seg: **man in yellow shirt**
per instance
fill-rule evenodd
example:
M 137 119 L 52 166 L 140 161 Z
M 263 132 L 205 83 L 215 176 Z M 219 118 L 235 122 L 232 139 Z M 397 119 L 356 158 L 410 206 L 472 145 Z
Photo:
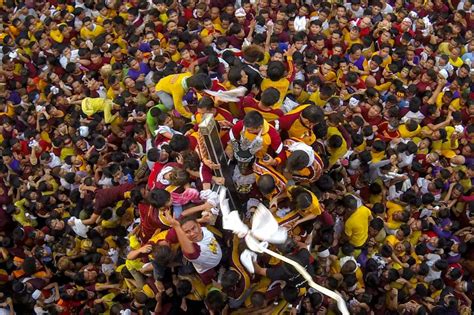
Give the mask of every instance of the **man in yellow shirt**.
M 329 162 L 329 168 L 336 164 L 339 160 L 341 158 L 346 154 L 348 150 L 346 141 L 340 132 L 336 127 L 329 127 L 327 135 L 327 150 L 330 155 Z
M 91 98 L 87 97 L 82 100 L 76 101 L 71 102 L 71 104 L 81 104 L 81 108 L 84 114 L 91 116 L 98 112 L 104 112 L 104 120 L 106 124 L 112 123 L 118 116 L 118 112 L 112 115 L 112 110 L 119 110 L 120 106 L 112 102 L 112 100 L 103 98 Z
M 368 238 L 369 224 L 372 218 L 371 210 L 368 208 L 362 205 L 358 207 L 357 199 L 353 195 L 348 195 L 343 198 L 343 203 L 350 213 L 349 216 L 345 222 L 344 232 L 347 237 L 349 242 L 355 247 L 359 248 L 363 246 L 366 242 Z
M 83 26 L 80 31 L 80 36 L 81 34 L 82 39 L 86 40 L 90 39 L 91 40 L 97 39 L 96 38 L 105 32 L 104 28 L 103 27 L 92 22 L 91 18 L 90 17 L 86 17 L 83 21 Z
M 168 110 L 175 108 L 177 112 L 186 118 L 191 118 L 192 112 L 187 109 L 185 103 L 183 103 L 183 98 L 190 88 L 193 88 L 199 91 L 207 89 L 211 89 L 212 81 L 208 75 L 201 73 L 194 75 L 186 71 L 185 73 L 169 75 L 161 79 L 157 84 L 155 88 L 156 92 L 162 103 Z

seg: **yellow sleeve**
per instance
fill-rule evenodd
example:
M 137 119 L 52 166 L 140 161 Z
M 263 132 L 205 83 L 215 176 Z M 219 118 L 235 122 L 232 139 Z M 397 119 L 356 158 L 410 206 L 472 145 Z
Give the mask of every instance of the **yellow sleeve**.
M 460 99 L 458 98 L 454 99 L 450 104 L 450 106 L 454 108 L 456 110 L 460 110 L 461 105 L 460 104 Z
M 175 105 L 175 108 L 183 117 L 191 119 L 192 115 L 192 113 L 186 110 L 182 102 L 182 98 L 183 96 L 181 92 L 174 92 L 176 93 L 172 93 L 174 105 Z
M 81 108 L 85 115 L 86 114 L 88 116 L 92 116 L 95 112 L 95 111 L 91 103 L 90 102 L 90 98 L 84 98 L 81 103 Z
M 108 100 L 105 100 L 104 108 L 103 113 L 104 111 L 104 120 L 106 124 L 110 123 L 114 120 L 114 116 L 111 114 L 112 106 L 112 101 Z
M 59 43 L 62 43 L 64 39 L 63 35 L 58 31 L 52 31 L 50 32 L 50 36 L 55 42 Z
M 346 223 L 344 227 L 344 231 L 347 236 L 350 237 L 352 236 L 352 224 L 351 226 L 350 221 L 346 221 Z
M 85 39 L 86 40 L 88 39 L 87 32 L 87 30 L 83 27 L 82 29 L 81 27 L 80 34 L 81 38 Z
M 383 91 L 387 91 L 390 87 L 392 83 L 390 82 L 385 82 L 387 83 L 383 83 L 379 85 L 375 86 L 375 89 L 380 92 Z

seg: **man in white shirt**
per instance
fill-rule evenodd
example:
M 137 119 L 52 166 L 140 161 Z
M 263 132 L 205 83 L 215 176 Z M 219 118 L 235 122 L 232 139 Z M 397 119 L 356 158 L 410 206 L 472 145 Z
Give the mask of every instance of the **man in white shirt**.
M 204 284 L 210 284 L 216 275 L 215 267 L 219 264 L 222 257 L 222 252 L 221 248 L 213 234 L 206 227 L 201 227 L 194 217 L 195 216 L 187 216 L 178 221 L 172 217 L 168 210 L 166 213 L 166 218 L 172 228 L 168 233 L 166 240 L 169 243 L 179 243 L 184 257 L 193 264 L 194 267 L 200 276 Z
M 346 9 L 353 12 L 356 18 L 360 18 L 362 17 L 364 13 L 364 9 L 361 7 L 360 0 L 351 0 L 350 3 L 345 4 Z
M 51 169 L 58 167 L 62 165 L 60 158 L 53 153 L 43 152 L 40 157 L 40 160 L 41 164 L 45 164 Z
M 389 4 L 388 4 L 386 0 L 378 0 L 381 2 L 382 6 L 381 14 L 382 13 L 384 15 L 388 14 L 393 12 L 393 7 Z

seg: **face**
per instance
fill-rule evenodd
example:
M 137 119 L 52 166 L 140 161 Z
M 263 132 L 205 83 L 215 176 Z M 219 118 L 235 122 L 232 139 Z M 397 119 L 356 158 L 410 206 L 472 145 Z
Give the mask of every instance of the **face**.
M 360 25 L 361 28 L 366 28 L 371 26 L 371 23 L 370 18 L 366 17 L 364 17 L 361 22 Z
M 301 119 L 302 124 L 308 128 L 312 128 L 316 125 L 314 123 L 307 119 L 301 116 L 300 121 Z
M 431 142 L 427 139 L 422 139 L 424 140 L 420 141 L 419 145 L 419 149 L 425 149 L 429 147 L 430 143 Z
M 359 36 L 360 34 L 358 29 L 354 28 L 352 28 L 350 32 L 350 37 L 353 39 L 359 38 Z
M 167 26 L 167 31 L 170 32 L 171 32 L 177 29 L 177 25 L 174 21 L 170 21 Z
M 130 64 L 131 68 L 135 70 L 140 70 L 140 66 L 137 60 L 132 60 Z
M 212 31 L 214 28 L 213 24 L 211 20 L 206 20 L 204 23 L 204 28 L 209 31 Z
M 272 61 L 281 61 L 279 62 L 283 61 L 283 55 L 280 53 L 279 52 L 275 53 L 272 57 Z
M 298 85 L 294 85 L 293 90 L 293 94 L 296 96 L 302 95 L 301 94 L 303 90 L 303 88 L 302 87 Z
M 395 250 L 398 252 L 403 252 L 405 249 L 403 243 L 400 242 L 395 245 Z
M 317 34 L 321 31 L 321 27 L 318 25 L 311 25 L 310 28 L 310 32 L 313 34 Z
M 333 48 L 333 55 L 342 55 L 342 48 L 343 47 L 337 46 Z
M 386 58 L 389 54 L 390 52 L 390 48 L 386 47 L 382 49 L 381 49 L 379 54 L 382 58 Z
M 193 221 L 190 221 L 186 222 L 181 226 L 183 230 L 188 238 L 190 240 L 193 242 L 197 242 L 201 241 L 203 237 L 202 230 L 200 226 L 197 222 Z
M 296 41 L 295 43 L 295 47 L 298 51 L 299 50 L 303 47 L 304 43 L 303 41 Z
M 165 121 L 164 124 L 165 125 L 172 128 L 174 124 L 173 121 L 173 119 L 169 116 L 168 116 Z
M 327 64 L 323 64 L 321 67 L 321 71 L 323 74 L 324 75 L 328 74 L 332 69 L 332 67 L 331 66 Z
M 369 109 L 368 113 L 368 116 L 371 117 L 375 117 L 379 115 L 380 115 L 381 111 L 380 107 L 378 106 L 373 106 Z
M 248 75 L 245 73 L 246 72 L 242 70 L 241 73 L 241 79 L 237 82 L 242 85 L 246 85 L 248 82 Z
M 212 7 L 210 11 L 210 16 L 212 20 L 214 20 L 218 18 L 220 13 L 220 12 L 219 8 L 215 7 Z
M 187 50 L 183 50 L 181 53 L 181 58 L 184 60 L 190 60 L 191 58 L 190 52 Z
M 274 27 L 274 33 L 277 34 L 277 35 L 282 33 L 283 31 L 283 26 L 279 24 L 276 24 Z
M 89 22 L 84 23 L 84 26 L 91 31 L 94 29 L 94 25 L 91 21 L 87 21 Z
M 362 51 L 359 49 L 355 51 L 352 55 L 353 59 L 356 60 L 360 58 L 362 54 Z
M 222 20 L 221 23 L 221 27 L 225 30 L 227 30 L 230 26 L 230 21 L 228 20 Z
M 129 87 L 129 89 L 134 87 L 135 85 L 135 84 L 134 80 L 130 78 L 126 78 L 124 81 L 125 84 L 128 89 Z
M 305 16 L 309 13 L 307 8 L 303 6 L 301 6 L 298 12 L 300 16 Z
M 177 46 L 175 45 L 170 45 L 168 46 L 168 50 L 171 54 L 175 54 L 177 51 Z
M 61 230 L 63 229 L 65 225 L 64 221 L 56 219 L 53 219 L 51 222 L 51 228 L 54 230 Z

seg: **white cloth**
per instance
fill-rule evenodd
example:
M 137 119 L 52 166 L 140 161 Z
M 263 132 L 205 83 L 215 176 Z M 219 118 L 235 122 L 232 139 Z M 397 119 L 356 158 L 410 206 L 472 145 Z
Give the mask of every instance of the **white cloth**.
M 295 29 L 297 32 L 300 31 L 305 31 L 308 20 L 305 16 L 297 16 L 296 18 L 295 16 L 294 25 Z
M 221 101 L 226 102 L 239 102 L 241 97 L 243 97 L 247 91 L 247 88 L 241 86 L 234 89 L 226 91 L 220 90 L 218 91 L 204 90 L 204 92 L 212 96 Z
M 178 134 L 182 134 L 182 133 L 177 131 L 173 129 L 168 126 L 160 125 L 156 131 L 155 129 L 154 135 L 158 134 L 171 133 L 173 135 Z
M 292 110 L 298 106 L 300 105 L 300 104 L 294 101 L 287 97 L 286 96 L 281 107 L 282 110 L 286 113 L 290 112 Z
M 54 168 L 62 165 L 61 160 L 60 158 L 53 153 L 50 153 L 50 155 L 52 159 L 48 164 L 49 169 L 50 168 Z
M 157 177 L 157 181 L 164 185 L 168 185 L 170 184 L 169 180 L 165 179 L 164 177 L 165 175 L 173 170 L 173 167 L 169 166 L 165 166 L 160 172 Z
M 76 50 L 71 50 L 71 54 L 70 58 L 65 57 L 67 56 L 61 55 L 60 60 L 59 60 L 62 67 L 62 68 L 66 69 L 67 64 L 71 63 L 75 63 L 78 62 L 80 58 L 79 59 L 78 49 L 74 49 Z
M 89 229 L 89 227 L 83 224 L 81 220 L 75 217 L 71 217 L 68 221 L 69 222 L 67 223 L 72 222 L 75 224 L 72 226 L 72 230 L 79 236 L 84 237 L 82 238 L 87 238 L 87 233 Z
M 210 204 L 214 206 L 213 207 L 211 210 L 211 211 L 214 215 L 218 215 L 219 213 L 218 207 L 219 205 L 219 197 L 217 193 L 217 192 L 210 190 L 212 189 L 206 189 L 208 190 L 204 190 L 200 191 L 200 199 L 205 201 Z

